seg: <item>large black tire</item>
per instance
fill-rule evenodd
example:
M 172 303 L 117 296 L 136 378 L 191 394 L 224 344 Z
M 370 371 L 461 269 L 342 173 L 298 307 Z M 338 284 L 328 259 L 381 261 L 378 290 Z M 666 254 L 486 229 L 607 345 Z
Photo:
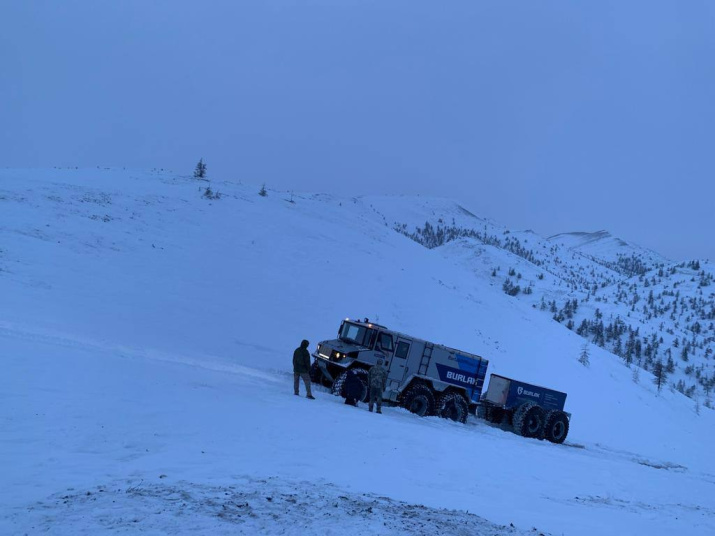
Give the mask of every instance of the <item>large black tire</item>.
M 318 364 L 317 360 L 311 365 L 310 372 L 310 377 L 312 382 L 321 385 L 325 387 L 330 387 L 333 382 L 327 378 Z
M 542 432 L 545 420 L 545 411 L 540 407 L 531 403 L 523 403 L 516 411 L 513 418 L 513 428 L 515 433 L 524 437 L 537 438 L 542 438 Z
M 338 396 L 344 397 L 344 385 L 347 375 L 349 371 L 345 370 L 337 376 L 331 387 L 331 394 Z
M 403 395 L 401 405 L 411 412 L 421 416 L 425 416 L 434 415 L 436 407 L 435 398 L 431 389 L 427 386 L 423 384 L 415 384 L 406 391 Z
M 555 443 L 560 444 L 564 442 L 569 432 L 569 420 L 567 415 L 562 411 L 554 410 L 547 413 L 545 417 L 545 422 L 542 433 L 543 437 L 549 441 Z
M 311 381 L 314 383 L 320 383 L 323 376 L 322 372 L 318 364 L 317 360 L 312 363 L 309 373 Z
M 363 387 L 361 395 L 358 399 L 358 401 L 366 402 L 369 397 L 369 392 L 367 380 L 368 376 L 368 371 L 360 368 L 352 368 L 354 369 L 347 370 L 341 373 L 336 379 L 331 388 L 331 393 L 337 396 L 346 397 L 345 388 L 345 383 L 350 375 L 356 376 L 358 380 L 362 383 Z
M 476 411 L 475 416 L 480 419 L 487 420 L 488 420 L 488 416 L 490 412 L 490 410 L 489 406 L 483 404 L 479 404 L 476 409 Z
M 469 406 L 464 397 L 457 393 L 443 393 L 438 399 L 436 409 L 437 416 L 455 421 L 455 422 L 466 423 L 469 412 Z

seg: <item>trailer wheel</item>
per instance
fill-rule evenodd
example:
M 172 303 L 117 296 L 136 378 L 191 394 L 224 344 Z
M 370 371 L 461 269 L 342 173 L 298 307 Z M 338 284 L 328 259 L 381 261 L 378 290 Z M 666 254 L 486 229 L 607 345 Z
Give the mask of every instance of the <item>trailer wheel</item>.
M 467 421 L 469 410 L 468 404 L 464 397 L 457 393 L 445 393 L 439 397 L 437 404 L 437 410 L 436 412 L 439 417 L 446 418 L 457 422 L 464 423 Z
M 476 417 L 480 419 L 487 420 L 488 420 L 489 410 L 488 406 L 487 406 L 483 404 L 479 404 L 476 409 Z
M 368 372 L 360 368 L 356 368 L 352 369 L 346 370 L 339 375 L 331 387 L 331 394 L 345 398 L 345 384 L 349 375 L 356 376 L 363 386 L 361 397 L 359 397 L 357 401 L 366 402 L 369 396 L 368 384 L 367 383 Z
M 502 408 L 496 407 L 489 404 L 483 404 L 477 407 L 477 417 L 481 418 L 491 423 L 496 424 L 501 424 L 504 418 L 505 412 Z
M 492 407 L 489 417 L 489 422 L 494 424 L 501 425 L 505 423 L 512 424 L 509 420 L 510 412 L 500 407 Z
M 569 431 L 569 420 L 566 414 L 562 411 L 554 410 L 547 413 L 545 418 L 545 422 L 543 430 L 543 437 L 551 442 L 559 444 L 563 443 Z
M 544 429 L 545 414 L 544 410 L 540 407 L 534 404 L 528 402 L 521 405 L 514 414 L 513 419 L 513 429 L 516 434 L 526 437 L 536 437 L 541 438 L 543 427 Z
M 432 390 L 424 384 L 415 384 L 406 391 L 402 400 L 402 406 L 411 412 L 420 416 L 424 416 L 433 415 L 435 411 L 435 399 Z

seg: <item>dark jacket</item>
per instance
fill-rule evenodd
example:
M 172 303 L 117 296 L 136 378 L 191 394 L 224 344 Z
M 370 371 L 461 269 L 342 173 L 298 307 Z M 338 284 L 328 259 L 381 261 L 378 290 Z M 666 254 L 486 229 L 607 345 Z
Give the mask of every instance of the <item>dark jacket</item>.
M 293 363 L 294 373 L 309 373 L 311 364 L 310 361 L 310 355 L 307 349 L 310 343 L 306 340 L 303 340 L 300 347 L 294 351 L 293 359 Z
M 349 371 L 344 384 L 344 393 L 346 400 L 345 404 L 357 405 L 358 401 L 362 400 L 365 395 L 365 385 L 356 372 Z

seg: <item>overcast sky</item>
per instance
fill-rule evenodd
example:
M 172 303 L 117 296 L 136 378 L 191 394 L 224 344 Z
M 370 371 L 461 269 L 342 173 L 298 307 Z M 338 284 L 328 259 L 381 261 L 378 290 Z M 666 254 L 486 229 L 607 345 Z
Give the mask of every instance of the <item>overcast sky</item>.
M 715 258 L 715 4 L 710 0 L 601 0 L 597 2 L 472 0 L 447 2 L 397 1 L 100 0 L 72 1 L 0 0 L 0 167 L 97 166 L 162 167 L 189 174 L 200 156 L 206 159 L 210 177 L 266 184 L 267 188 L 355 195 L 404 193 L 453 197 L 475 212 L 515 228 L 531 229 L 545 236 L 561 232 L 605 229 L 675 259 Z

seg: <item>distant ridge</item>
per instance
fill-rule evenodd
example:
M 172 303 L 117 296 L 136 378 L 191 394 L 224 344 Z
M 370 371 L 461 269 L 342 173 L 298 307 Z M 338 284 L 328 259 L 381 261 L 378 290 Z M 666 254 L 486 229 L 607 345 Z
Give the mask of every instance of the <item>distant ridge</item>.
M 652 265 L 671 261 L 658 253 L 649 249 L 614 236 L 606 229 L 593 232 L 570 232 L 557 234 L 547 238 L 548 242 L 558 243 L 570 250 L 578 252 L 601 260 L 614 261 L 620 256 L 634 256 L 642 258 Z

